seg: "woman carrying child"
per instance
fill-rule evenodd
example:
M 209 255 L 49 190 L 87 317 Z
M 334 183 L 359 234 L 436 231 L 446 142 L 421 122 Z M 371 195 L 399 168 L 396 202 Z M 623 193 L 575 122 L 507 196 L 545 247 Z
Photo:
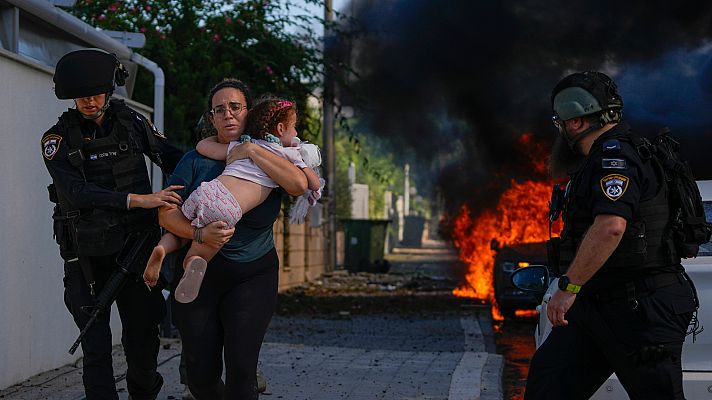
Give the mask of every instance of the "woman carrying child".
M 196 228 L 201 228 L 210 223 L 222 220 L 233 227 L 245 213 L 262 203 L 277 185 L 268 175 L 249 159 L 240 159 L 228 164 L 221 175 L 211 181 L 202 183 L 188 198 L 182 205 L 183 214 Z M 266 97 L 259 100 L 247 116 L 246 131 L 257 139 L 253 139 L 248 135 L 242 135 L 239 141 L 232 141 L 228 144 L 218 142 L 217 137 L 212 136 L 202 140 L 196 147 L 197 153 L 214 160 L 224 161 L 231 150 L 246 140 L 255 143 L 279 156 L 288 160 L 303 171 L 307 178 L 309 190 L 319 191 L 321 186 L 320 178 L 314 168 L 318 165 L 307 166 L 300 152 L 301 148 L 296 129 L 297 115 L 295 103 L 280 98 Z M 175 298 L 179 303 L 189 303 L 197 297 L 208 263 L 220 249 L 204 244 L 199 237 L 193 240 L 183 263 L 185 272 L 176 289 Z M 184 246 L 190 240 L 180 238 L 168 232 L 163 237 L 154 250 L 144 273 L 145 280 L 151 287 L 156 284 L 165 255 Z
M 177 236 L 186 239 L 201 238 L 204 243 L 220 249 L 210 262 L 199 293 L 194 301 L 187 303 L 172 302 L 173 319 L 180 332 L 187 371 L 188 386 L 196 399 L 256 399 L 256 367 L 263 338 L 276 304 L 279 260 L 275 251 L 272 228 L 281 208 L 282 190 L 271 190 L 263 202 L 244 214 L 234 228 L 223 221 L 211 223 L 202 228 L 192 226 L 179 207 L 159 209 L 159 220 L 162 226 Z M 227 79 L 217 84 L 209 93 L 207 104 L 210 111 L 209 122 L 215 128 L 217 142 L 226 144 L 238 139 L 244 131 L 248 108 L 252 105 L 248 89 L 244 83 L 233 79 Z M 307 189 L 307 176 L 291 162 L 254 143 L 246 142 L 232 149 L 230 157 L 237 159 L 250 159 L 285 191 L 291 195 L 303 195 Z M 183 158 L 171 176 L 169 183 L 186 186 L 179 194 L 184 199 L 203 182 L 212 180 L 222 174 L 226 163 L 203 157 L 195 151 L 189 151 Z M 223 353 L 226 372 L 225 384 L 221 379 L 223 368 Z M 179 281 L 174 280 L 173 289 Z

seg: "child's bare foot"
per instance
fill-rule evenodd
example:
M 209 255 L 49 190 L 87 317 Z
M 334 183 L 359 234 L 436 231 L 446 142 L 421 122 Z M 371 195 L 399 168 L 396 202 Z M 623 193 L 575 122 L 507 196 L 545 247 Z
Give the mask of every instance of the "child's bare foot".
M 164 247 L 158 244 L 153 250 L 147 264 L 144 274 L 143 273 L 144 280 L 150 287 L 154 287 L 156 285 L 159 278 L 161 267 L 166 254 L 166 251 Z
M 191 302 L 197 298 L 207 267 L 207 260 L 197 256 L 193 256 L 185 260 L 185 269 L 184 274 L 176 288 L 174 296 L 177 302 L 182 303 L 187 303 Z

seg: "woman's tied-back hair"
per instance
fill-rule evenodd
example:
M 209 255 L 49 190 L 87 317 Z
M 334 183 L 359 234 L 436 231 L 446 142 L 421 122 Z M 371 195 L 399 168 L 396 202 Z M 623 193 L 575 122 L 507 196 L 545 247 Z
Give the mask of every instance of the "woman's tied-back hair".
M 196 142 L 200 140 L 217 134 L 217 132 L 212 124 L 208 122 L 209 118 L 209 111 L 212 107 L 212 100 L 215 94 L 220 90 L 226 88 L 234 88 L 240 91 L 245 96 L 247 109 L 251 108 L 252 102 L 251 94 L 248 86 L 242 81 L 232 78 L 225 78 L 211 89 L 207 98 L 207 108 L 199 120 L 195 130 Z
M 239 80 L 232 78 L 225 78 L 213 87 L 210 91 L 207 100 L 207 110 L 212 109 L 212 100 L 215 94 L 220 90 L 226 88 L 234 88 L 240 91 L 244 96 L 246 100 L 246 106 L 248 110 L 252 108 L 252 99 L 250 91 L 247 85 L 243 82 Z
M 247 117 L 245 132 L 255 138 L 264 139 L 267 134 L 275 134 L 277 125 L 281 123 L 287 124 L 289 117 L 297 112 L 296 103 L 285 99 L 272 96 L 264 96 L 257 100 L 255 104 L 250 110 Z

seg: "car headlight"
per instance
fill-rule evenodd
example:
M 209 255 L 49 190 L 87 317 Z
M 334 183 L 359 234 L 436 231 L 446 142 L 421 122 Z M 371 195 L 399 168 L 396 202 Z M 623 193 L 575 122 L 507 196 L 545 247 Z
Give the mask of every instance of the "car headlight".
M 511 273 L 517 269 L 517 265 L 516 264 L 512 262 L 507 261 L 502 263 L 502 270 L 505 272 Z

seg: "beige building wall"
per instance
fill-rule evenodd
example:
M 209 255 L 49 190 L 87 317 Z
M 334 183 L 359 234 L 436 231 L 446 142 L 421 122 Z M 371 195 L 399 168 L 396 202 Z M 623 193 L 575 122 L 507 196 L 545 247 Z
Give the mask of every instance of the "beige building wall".
M 285 224 L 283 215 L 280 215 L 274 226 L 275 243 L 280 262 L 279 287 L 280 291 L 286 290 L 301 283 L 314 280 L 321 276 L 325 271 L 326 233 L 326 223 L 319 226 L 312 226 L 310 217 L 302 224 Z

